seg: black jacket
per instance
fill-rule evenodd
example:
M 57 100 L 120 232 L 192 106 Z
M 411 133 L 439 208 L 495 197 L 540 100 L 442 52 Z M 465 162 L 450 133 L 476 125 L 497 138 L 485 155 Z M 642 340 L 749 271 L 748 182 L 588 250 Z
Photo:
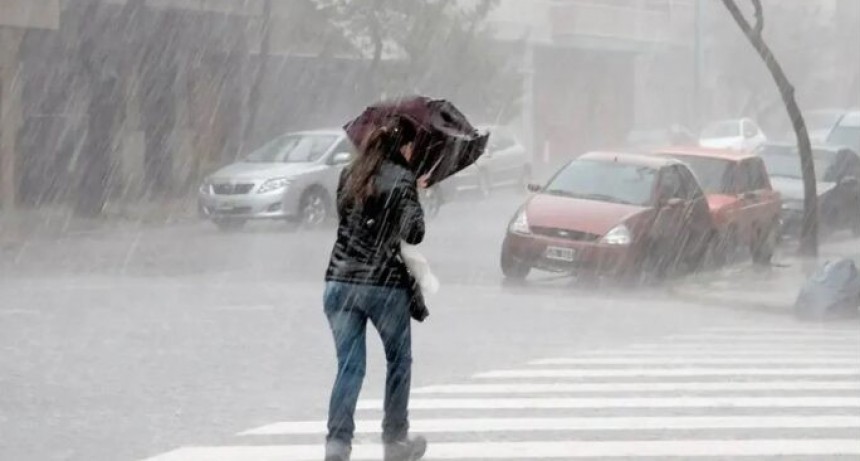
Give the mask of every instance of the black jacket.
M 384 161 L 374 179 L 374 194 L 361 205 L 346 203 L 343 199 L 343 189 L 349 170 L 345 169 L 340 178 L 337 196 L 339 222 L 336 240 L 326 274 L 326 280 L 369 285 L 408 288 L 412 282 L 399 255 L 401 239 L 411 244 L 418 244 L 423 240 L 425 229 L 423 211 L 419 202 L 415 176 L 404 159 L 398 158 Z

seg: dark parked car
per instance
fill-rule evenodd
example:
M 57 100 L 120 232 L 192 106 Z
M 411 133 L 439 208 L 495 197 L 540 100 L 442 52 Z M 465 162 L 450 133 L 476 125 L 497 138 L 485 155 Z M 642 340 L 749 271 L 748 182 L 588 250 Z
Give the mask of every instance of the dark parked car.
M 813 151 L 816 175 L 820 226 L 825 231 L 833 231 L 843 229 L 851 229 L 856 236 L 860 234 L 860 156 L 852 150 L 844 148 L 815 147 Z M 781 193 L 783 202 L 781 217 L 783 235 L 799 235 L 802 220 L 804 191 L 799 157 L 796 146 L 787 144 L 766 144 L 758 152 L 766 164 L 774 188 Z
M 712 224 L 705 195 L 687 166 L 674 159 L 623 153 L 597 152 L 584 155 L 565 166 L 543 187 L 530 186 L 536 193 L 527 200 L 510 222 L 501 253 L 501 269 L 506 278 L 524 279 L 532 269 L 580 275 L 600 275 L 634 281 L 644 274 L 663 276 L 676 267 L 696 268 L 703 261 Z

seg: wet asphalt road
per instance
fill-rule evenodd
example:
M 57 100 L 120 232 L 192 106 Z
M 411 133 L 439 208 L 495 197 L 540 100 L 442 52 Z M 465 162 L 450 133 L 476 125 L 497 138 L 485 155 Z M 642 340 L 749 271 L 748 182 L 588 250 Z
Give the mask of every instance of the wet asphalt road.
M 321 309 L 322 277 L 335 230 L 292 232 L 275 223 L 254 225 L 238 233 L 221 233 L 205 222 L 162 228 L 116 230 L 51 241 L 32 241 L 20 248 L 4 250 L 0 264 L 0 446 L 0 459 L 20 461 L 64 460 L 97 461 L 138 460 L 182 446 L 214 444 L 239 431 L 277 421 L 322 419 L 335 366 L 332 343 Z M 423 249 L 442 283 L 442 293 L 430 299 L 431 319 L 415 328 L 415 386 L 456 382 L 480 371 L 509 367 L 532 359 L 614 347 L 708 327 L 769 327 L 787 322 L 773 316 L 698 306 L 674 299 L 658 287 L 629 293 L 582 290 L 548 276 L 522 287 L 503 287 L 497 261 L 505 226 L 523 196 L 504 191 L 487 200 L 468 199 L 448 205 L 430 225 Z M 385 367 L 378 340 L 370 334 L 368 374 L 362 397 L 380 398 Z

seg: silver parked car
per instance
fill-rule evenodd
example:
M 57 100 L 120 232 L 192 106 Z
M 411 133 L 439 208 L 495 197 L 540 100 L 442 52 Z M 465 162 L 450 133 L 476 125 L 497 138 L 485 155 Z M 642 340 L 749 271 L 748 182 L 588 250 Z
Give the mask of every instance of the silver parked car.
M 318 130 L 285 134 L 271 141 L 241 160 L 222 168 L 206 178 L 199 191 L 199 212 L 223 230 L 240 228 L 249 220 L 263 219 L 288 221 L 312 227 L 322 224 L 333 215 L 337 184 L 342 168 L 352 160 L 355 149 L 342 130 Z
M 482 125 L 476 128 L 490 132 L 489 144 L 485 153 L 476 164 L 462 171 L 450 179 L 448 184 L 443 183 L 446 189 L 446 193 L 457 192 L 470 189 L 479 191 L 482 196 L 488 196 L 493 188 L 512 185 L 520 186 L 524 189 L 531 179 L 532 170 L 531 159 L 526 149 L 506 127 Z M 455 188 L 452 192 L 446 188 Z

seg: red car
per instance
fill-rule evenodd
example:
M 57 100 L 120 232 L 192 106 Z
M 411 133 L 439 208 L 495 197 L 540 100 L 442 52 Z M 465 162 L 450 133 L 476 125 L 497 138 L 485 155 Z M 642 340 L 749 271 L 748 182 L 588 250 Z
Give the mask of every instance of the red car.
M 501 270 L 507 278 L 524 279 L 532 269 L 607 276 L 635 281 L 645 273 L 661 276 L 680 263 L 695 269 L 704 260 L 712 225 L 705 195 L 687 166 L 673 159 L 645 155 L 605 152 L 597 152 L 584 155 L 565 166 L 543 188 L 531 187 L 534 193 L 511 220 L 501 253 Z
M 682 161 L 690 167 L 706 194 L 716 232 L 713 243 L 713 253 L 718 262 L 724 262 L 741 249 L 748 248 L 756 264 L 769 264 L 775 249 L 780 226 L 781 195 L 773 189 L 763 160 L 753 153 L 728 150 L 693 147 L 672 147 L 655 153 L 661 156 Z

